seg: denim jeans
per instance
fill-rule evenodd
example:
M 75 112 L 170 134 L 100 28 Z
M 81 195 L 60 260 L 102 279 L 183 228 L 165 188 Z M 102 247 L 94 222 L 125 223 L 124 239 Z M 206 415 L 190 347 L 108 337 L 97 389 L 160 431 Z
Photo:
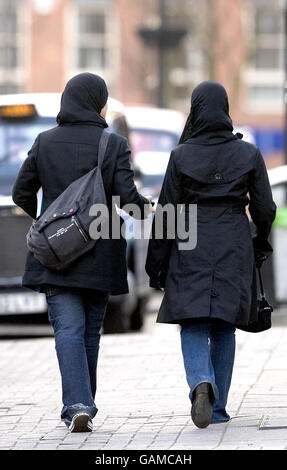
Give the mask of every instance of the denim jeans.
M 61 416 L 68 427 L 73 416 L 80 411 L 87 412 L 93 418 L 98 411 L 94 402 L 97 384 L 96 373 L 101 329 L 109 296 L 108 292 L 86 289 L 78 289 L 46 286 L 45 290 L 48 307 L 48 314 L 50 322 L 54 329 L 56 350 L 62 381 L 62 395 L 63 405 Z
M 213 402 L 213 408 L 212 423 L 218 423 L 228 421 L 230 417 L 225 409 L 231 382 L 235 353 L 235 327 L 228 323 L 217 319 L 211 320 L 201 319 L 194 321 L 190 321 L 182 323 L 181 328 L 181 341 L 184 364 L 187 380 L 190 390 L 190 400 L 193 401 L 193 393 L 198 384 L 203 382 L 207 382 L 211 384 L 213 393 L 211 398 Z

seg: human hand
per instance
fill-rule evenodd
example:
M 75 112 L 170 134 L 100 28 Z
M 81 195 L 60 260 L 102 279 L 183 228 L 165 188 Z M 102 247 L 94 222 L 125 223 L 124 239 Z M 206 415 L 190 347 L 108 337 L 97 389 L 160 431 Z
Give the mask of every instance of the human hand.
M 146 215 L 149 215 L 150 213 L 154 213 L 155 211 L 154 203 L 152 203 L 152 196 L 148 195 L 150 196 L 143 196 L 149 201 L 149 205 L 146 209 Z

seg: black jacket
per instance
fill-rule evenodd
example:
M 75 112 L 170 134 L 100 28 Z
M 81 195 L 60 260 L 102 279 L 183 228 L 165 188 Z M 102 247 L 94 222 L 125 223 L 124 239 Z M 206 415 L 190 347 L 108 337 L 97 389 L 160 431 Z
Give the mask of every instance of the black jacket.
M 230 132 L 215 133 L 208 139 L 205 134 L 203 138 L 191 138 L 176 148 L 171 155 L 159 200 L 159 204 L 197 204 L 197 243 L 195 248 L 190 250 L 179 250 L 179 239 L 150 239 L 146 268 L 152 286 L 165 286 L 165 293 L 158 317 L 159 322 L 179 323 L 186 319 L 205 317 L 219 318 L 237 325 L 246 325 L 250 318 L 256 318 L 257 312 L 256 304 L 257 296 L 253 246 L 249 221 L 244 208 L 249 202 L 249 211 L 257 229 L 255 246 L 258 253 L 270 254 L 271 248 L 267 240 L 276 211 L 263 158 L 258 148 L 242 140 Z
M 21 168 L 13 189 L 13 201 L 33 218 L 36 218 L 37 202 L 36 193 L 42 185 L 43 192 L 43 211 L 50 205 L 71 182 L 88 172 L 97 165 L 97 156 L 99 140 L 102 130 L 106 125 L 104 120 L 97 113 L 93 113 L 93 120 L 76 122 L 65 122 L 54 128 L 40 134 L 36 140 Z M 126 241 L 122 237 L 118 240 L 98 240 L 94 249 L 81 257 L 63 272 L 56 272 L 48 269 L 35 259 L 32 253 L 28 253 L 25 271 L 23 279 L 23 285 L 39 291 L 44 283 L 60 286 L 77 287 L 108 290 L 113 294 L 122 294 L 128 292 L 126 258 Z M 105 159 L 102 168 L 103 179 L 109 208 L 111 208 L 113 195 L 120 196 L 121 206 L 130 203 L 138 204 L 143 214 L 143 206 L 149 202 L 137 192 L 133 179 L 133 172 L 130 166 L 130 152 L 126 139 L 116 134 L 112 134 L 108 146 Z

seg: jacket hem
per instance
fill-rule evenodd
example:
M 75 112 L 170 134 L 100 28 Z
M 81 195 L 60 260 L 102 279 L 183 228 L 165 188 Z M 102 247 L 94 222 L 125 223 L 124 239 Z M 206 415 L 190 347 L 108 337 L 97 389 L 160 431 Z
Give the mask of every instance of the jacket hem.
M 85 278 L 83 282 L 81 282 L 81 278 L 79 275 L 79 280 L 73 282 L 70 280 L 65 281 L 63 280 L 59 280 L 41 279 L 33 282 L 23 278 L 22 282 L 22 286 L 29 289 L 39 292 L 41 292 L 41 287 L 48 284 L 61 287 L 76 288 L 90 289 L 101 290 L 106 290 L 110 292 L 110 295 L 121 295 L 129 293 L 129 289 L 127 281 L 123 286 L 113 286 L 108 282 L 104 282 L 86 283 L 86 274 L 85 272 Z M 37 273 L 37 271 L 29 271 L 29 273 Z

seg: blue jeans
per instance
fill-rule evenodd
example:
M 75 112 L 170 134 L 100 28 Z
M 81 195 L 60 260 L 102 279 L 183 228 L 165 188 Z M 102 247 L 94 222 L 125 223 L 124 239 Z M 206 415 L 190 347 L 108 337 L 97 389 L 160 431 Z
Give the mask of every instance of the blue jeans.
M 213 408 L 212 423 L 218 423 L 228 421 L 230 417 L 225 409 L 231 382 L 235 353 L 235 327 L 229 323 L 219 320 L 197 319 L 182 323 L 181 328 L 181 341 L 184 364 L 187 380 L 190 390 L 190 400 L 193 401 L 193 393 L 198 384 L 203 382 L 207 382 L 211 384 L 213 394 L 212 398 L 213 404 Z
M 62 395 L 63 405 L 61 416 L 68 427 L 73 415 L 81 411 L 87 412 L 93 418 L 98 411 L 94 402 L 97 384 L 96 373 L 101 329 L 109 296 L 108 292 L 86 289 L 75 289 L 50 286 L 46 286 L 45 290 L 48 307 L 48 314 L 50 322 L 54 329 L 56 350 L 62 381 Z

